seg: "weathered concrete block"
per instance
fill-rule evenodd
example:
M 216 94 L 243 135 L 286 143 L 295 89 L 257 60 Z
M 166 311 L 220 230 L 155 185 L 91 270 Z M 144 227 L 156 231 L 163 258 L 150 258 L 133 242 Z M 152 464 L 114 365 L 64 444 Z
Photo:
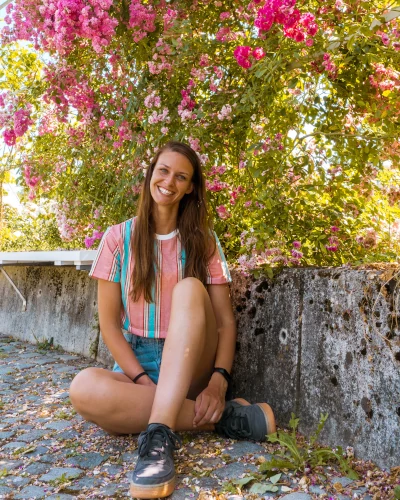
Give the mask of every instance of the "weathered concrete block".
M 353 446 L 358 457 L 372 460 L 382 467 L 400 465 L 400 339 L 399 278 L 389 266 L 380 270 L 353 270 L 345 268 L 319 269 L 286 269 L 273 280 L 244 278 L 233 272 L 232 298 L 238 325 L 238 343 L 233 375 L 233 395 L 244 397 L 252 401 L 268 401 L 274 409 L 279 425 L 287 425 L 292 411 L 300 418 L 300 430 L 307 434 L 314 431 L 322 412 L 330 413 L 321 441 L 331 445 Z M 100 336 L 97 315 L 96 283 L 85 273 L 71 268 L 16 266 L 7 266 L 6 270 L 27 299 L 27 312 L 21 312 L 21 301 L 4 276 L 0 276 L 0 333 L 13 336 L 33 343 L 53 338 L 53 342 L 68 351 L 93 357 L 112 367 L 112 359 Z M 17 367 L 6 367 L 3 376 L 9 371 Z
M 284 425 L 289 421 L 291 412 L 296 410 L 297 378 L 299 345 L 298 341 L 300 328 L 301 304 L 300 298 L 301 282 L 298 271 L 292 269 L 282 274 L 273 281 L 265 279 L 254 281 L 241 277 L 238 273 L 234 273 L 234 281 L 232 287 L 232 300 L 237 319 L 238 333 L 237 351 L 234 367 L 233 395 L 247 398 L 252 402 L 268 401 L 273 407 L 279 422 Z
M 97 300 L 95 282 L 89 278 L 86 272 L 78 271 L 74 268 L 68 267 L 33 266 L 5 266 L 6 271 L 27 301 L 27 311 L 22 312 L 22 301 L 3 274 L 0 274 L 0 332 L 33 343 L 53 339 L 53 343 L 68 351 L 82 354 L 88 357 L 93 357 L 96 353 L 96 339 L 98 334 L 97 315 Z
M 308 435 L 315 429 L 321 413 L 328 413 L 329 417 L 320 440 L 333 445 L 353 446 L 357 456 L 368 458 L 381 465 L 391 466 L 400 465 L 400 325 L 396 320 L 399 314 L 395 291 L 397 284 L 395 279 L 386 284 L 388 274 L 383 271 L 368 271 L 341 269 L 324 270 L 304 270 L 304 302 L 301 341 L 301 369 L 299 389 L 300 405 L 300 430 Z
M 329 417 L 320 441 L 330 445 L 353 446 L 358 457 L 371 460 L 382 467 L 400 465 L 400 323 L 399 294 L 400 280 L 393 276 L 393 270 L 388 266 L 381 270 L 321 269 L 286 269 L 272 281 L 264 278 L 258 280 L 244 279 L 234 274 L 232 293 L 238 324 L 238 348 L 235 361 L 233 377 L 234 396 L 241 396 L 253 401 L 268 401 L 273 408 L 279 425 L 286 425 L 293 411 L 300 419 L 300 430 L 308 436 L 316 429 L 321 413 L 328 413 Z

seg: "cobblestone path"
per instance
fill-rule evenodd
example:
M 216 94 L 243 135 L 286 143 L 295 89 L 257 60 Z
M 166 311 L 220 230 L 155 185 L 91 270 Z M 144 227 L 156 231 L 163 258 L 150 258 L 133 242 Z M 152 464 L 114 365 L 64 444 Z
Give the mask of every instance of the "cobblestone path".
M 8 337 L 0 336 L 0 499 L 84 499 L 99 498 L 116 499 L 129 498 L 129 474 L 136 462 L 137 436 L 111 437 L 94 425 L 86 422 L 73 410 L 68 397 L 68 389 L 73 376 L 87 366 L 97 365 L 93 361 L 44 346 L 35 346 Z M 199 498 L 205 500 L 217 499 L 266 498 L 284 498 L 288 500 L 309 500 L 314 497 L 341 500 L 352 498 L 376 499 L 391 497 L 385 495 L 389 488 L 389 473 L 361 463 L 362 477 L 358 482 L 341 476 L 334 468 L 326 467 L 321 473 L 308 476 L 282 474 L 276 482 L 276 491 L 249 494 L 250 484 L 240 489 L 233 481 L 258 472 L 258 466 L 270 457 L 273 445 L 225 440 L 214 434 L 188 434 L 182 434 L 184 446 L 176 455 L 178 487 L 170 498 L 174 500 Z

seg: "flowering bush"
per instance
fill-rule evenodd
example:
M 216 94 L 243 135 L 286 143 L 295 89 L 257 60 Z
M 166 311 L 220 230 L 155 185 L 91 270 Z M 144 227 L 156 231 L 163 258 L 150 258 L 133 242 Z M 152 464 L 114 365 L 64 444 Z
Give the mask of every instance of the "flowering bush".
M 22 61 L 19 67 L 28 69 L 18 82 L 8 76 L 0 82 L 0 130 L 30 200 L 52 199 L 57 203 L 56 218 L 61 238 L 69 245 L 93 247 L 107 226 L 132 216 L 145 170 L 157 147 L 170 139 L 186 141 L 197 151 L 204 166 L 217 229 L 229 258 L 246 273 L 261 266 L 325 264 L 395 259 L 400 249 L 399 131 L 400 107 L 400 12 L 385 10 L 385 3 L 331 0 L 322 3 L 311 0 L 222 0 L 208 1 L 176 0 L 156 2 L 152 0 L 17 0 L 7 6 L 6 25 L 1 32 L 2 57 L 11 69 L 16 62 L 6 54 L 17 50 L 29 54 L 30 62 Z M 14 48 L 20 39 L 30 43 L 32 48 Z

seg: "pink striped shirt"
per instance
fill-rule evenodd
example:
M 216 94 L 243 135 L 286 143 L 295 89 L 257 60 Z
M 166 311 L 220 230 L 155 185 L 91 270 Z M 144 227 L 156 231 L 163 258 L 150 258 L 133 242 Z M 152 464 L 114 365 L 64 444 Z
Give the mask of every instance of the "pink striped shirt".
M 172 293 L 175 284 L 184 277 L 185 252 L 182 248 L 177 230 L 167 235 L 156 235 L 155 244 L 155 254 L 158 269 L 153 290 L 154 303 L 147 303 L 142 296 L 136 303 L 130 297 L 131 279 L 134 263 L 134 259 L 130 244 L 132 231 L 134 230 L 135 218 L 113 226 L 111 226 L 105 233 L 100 244 L 96 257 L 89 274 L 92 277 L 120 283 L 122 299 L 121 318 L 121 327 L 131 333 L 141 336 L 152 338 L 166 338 L 170 316 Z M 219 241 L 216 235 L 216 250 L 209 262 L 207 272 L 207 284 L 223 284 L 231 282 L 231 276 Z

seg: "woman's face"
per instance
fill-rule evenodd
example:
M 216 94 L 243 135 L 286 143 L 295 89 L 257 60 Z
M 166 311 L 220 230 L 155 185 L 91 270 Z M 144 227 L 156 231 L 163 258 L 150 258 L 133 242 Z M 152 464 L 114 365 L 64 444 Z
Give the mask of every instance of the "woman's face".
M 175 152 L 169 151 L 165 151 L 160 155 L 154 168 L 150 183 L 150 189 L 151 195 L 155 203 L 160 206 L 178 206 L 180 201 L 185 195 L 190 193 L 193 189 L 192 179 L 194 171 L 190 162 L 185 156 Z

